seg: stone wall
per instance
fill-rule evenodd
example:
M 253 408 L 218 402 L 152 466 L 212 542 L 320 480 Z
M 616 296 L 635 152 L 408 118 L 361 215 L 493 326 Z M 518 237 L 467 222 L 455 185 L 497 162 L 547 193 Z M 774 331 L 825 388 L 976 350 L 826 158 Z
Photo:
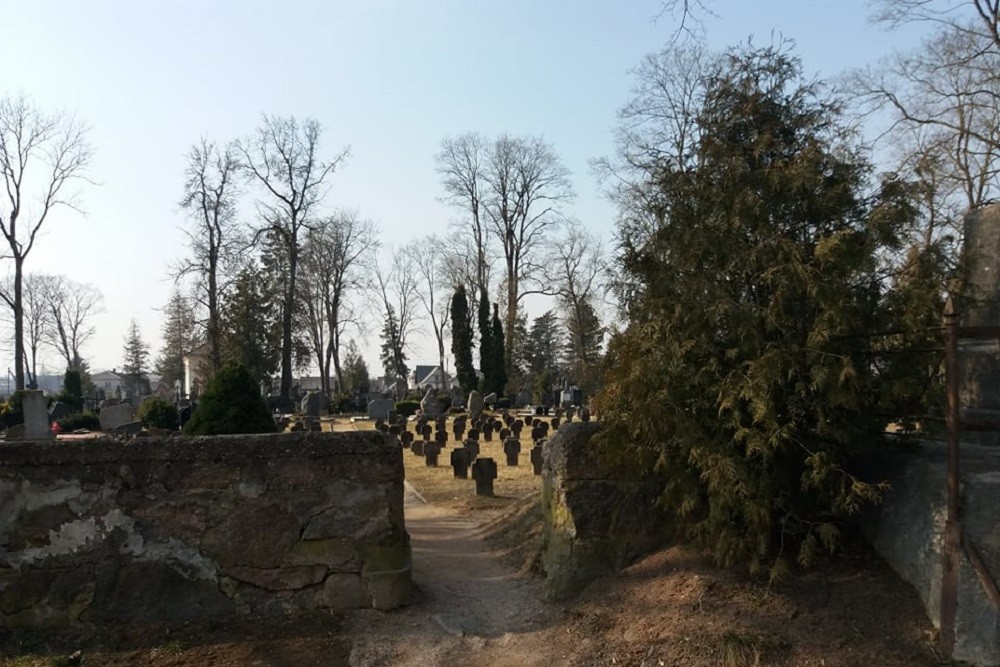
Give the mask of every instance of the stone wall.
M 545 593 L 551 599 L 562 599 L 577 593 L 596 576 L 618 570 L 663 542 L 667 525 L 657 510 L 657 501 L 663 486 L 662 481 L 623 466 L 615 466 L 591 444 L 592 436 L 601 428 L 597 422 L 563 424 L 543 449 L 542 490 L 543 536 L 541 562 L 545 575 Z
M 110 439 L 69 442 L 25 442 L 0 444 L 0 625 L 56 625 L 79 622 L 182 620 L 242 614 L 277 614 L 307 609 L 391 608 L 408 603 L 410 584 L 410 549 L 403 518 L 403 465 L 398 441 L 384 433 L 306 433 L 248 436 L 142 438 L 126 444 Z
M 870 479 L 887 479 L 891 485 L 879 507 L 869 507 L 860 518 L 863 529 L 877 551 L 900 576 L 916 588 L 932 621 L 938 626 L 940 609 L 943 531 L 946 513 L 947 448 L 943 442 L 907 447 L 886 447 L 871 451 L 856 464 Z M 1000 498 L 1000 448 L 963 444 L 961 451 L 961 492 L 962 528 L 995 581 L 1000 574 L 1000 519 L 996 511 Z M 954 658 L 976 665 L 1000 665 L 1000 611 L 990 600 L 967 555 L 963 551 L 960 566 Z

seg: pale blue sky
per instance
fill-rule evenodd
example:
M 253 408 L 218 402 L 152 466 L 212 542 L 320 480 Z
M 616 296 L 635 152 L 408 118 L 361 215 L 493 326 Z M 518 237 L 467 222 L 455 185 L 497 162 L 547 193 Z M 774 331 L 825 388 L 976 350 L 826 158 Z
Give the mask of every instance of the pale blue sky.
M 433 157 L 443 137 L 468 132 L 544 135 L 571 170 L 577 197 L 569 213 L 608 239 L 615 211 L 601 196 L 587 161 L 612 153 L 616 110 L 628 99 L 629 71 L 646 54 L 662 47 L 676 26 L 669 16 L 653 22 L 661 0 L 547 2 L 543 1 L 393 0 L 363 2 L 94 0 L 90 2 L 36 0 L 6 5 L 2 13 L 4 66 L 0 94 L 24 92 L 47 110 L 64 109 L 88 124 L 95 155 L 89 175 L 97 184 L 80 189 L 85 216 L 62 210 L 26 264 L 29 271 L 59 273 L 97 286 L 104 294 L 106 311 L 97 321 L 97 337 L 84 351 L 95 371 L 122 365 L 122 343 L 129 320 L 136 317 L 155 355 L 159 346 L 162 307 L 172 291 L 167 267 L 185 252 L 179 208 L 186 151 L 202 135 L 222 142 L 254 130 L 262 113 L 317 118 L 323 125 L 327 156 L 349 145 L 352 156 L 331 182 L 329 206 L 354 208 L 381 227 L 383 243 L 397 245 L 432 232 L 444 233 L 455 213 L 443 204 Z M 890 33 L 869 24 L 866 0 L 721 0 L 711 2 L 720 17 L 704 20 L 710 46 L 721 48 L 753 36 L 758 43 L 768 43 L 774 31 L 795 40 L 807 71 L 826 78 L 914 44 L 915 32 Z M 417 346 L 410 363 L 434 363 L 429 346 Z M 368 346 L 370 370 L 380 375 L 374 334 Z M 48 367 L 61 371 L 54 355 Z

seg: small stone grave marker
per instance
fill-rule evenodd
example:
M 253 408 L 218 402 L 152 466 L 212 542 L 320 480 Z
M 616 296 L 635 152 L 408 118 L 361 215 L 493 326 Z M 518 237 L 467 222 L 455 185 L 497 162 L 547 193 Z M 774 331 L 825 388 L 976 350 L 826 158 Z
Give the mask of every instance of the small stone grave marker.
M 530 450 L 530 458 L 533 468 L 534 475 L 541 475 L 542 469 L 542 454 L 544 441 L 540 441 Z
M 496 462 L 491 458 L 477 458 L 472 465 L 472 476 L 476 483 L 476 495 L 489 496 L 494 496 L 493 483 L 497 476 L 497 469 Z
M 438 458 L 442 447 L 436 443 L 427 443 L 424 447 L 424 453 L 425 463 L 427 467 L 438 467 Z
M 464 447 L 459 447 L 452 450 L 450 457 L 450 463 L 453 468 L 454 478 L 468 479 L 468 470 L 471 464 L 473 458 L 470 451 Z
M 518 458 L 521 448 L 521 444 L 519 440 L 515 438 L 509 438 L 504 441 L 503 448 L 506 458 L 506 462 L 509 467 L 516 467 L 518 464 Z
M 472 440 L 466 440 L 464 446 L 465 449 L 469 451 L 472 459 L 474 460 L 478 457 L 480 449 L 478 441 Z

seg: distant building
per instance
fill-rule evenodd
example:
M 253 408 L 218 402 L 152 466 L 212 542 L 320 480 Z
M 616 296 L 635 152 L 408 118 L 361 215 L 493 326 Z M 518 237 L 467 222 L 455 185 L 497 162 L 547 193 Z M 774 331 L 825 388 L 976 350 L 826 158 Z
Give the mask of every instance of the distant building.
M 455 384 L 452 378 L 437 365 L 417 365 L 411 373 L 407 382 L 409 390 L 426 390 L 429 386 L 439 390 L 450 390 Z
M 204 388 L 205 380 L 207 376 L 203 369 L 209 367 L 209 345 L 205 343 L 194 348 L 183 356 L 184 378 L 182 389 L 182 398 L 196 398 Z
M 305 393 L 312 391 L 322 391 L 322 380 L 321 376 L 302 376 L 296 381 L 298 385 L 300 392 Z M 339 393 L 339 388 L 336 377 L 329 377 L 329 385 L 331 393 Z
M 124 381 L 121 375 L 117 373 L 116 368 L 109 371 L 102 371 L 91 375 L 91 380 L 96 391 L 106 397 L 120 396 L 124 389 L 123 385 Z

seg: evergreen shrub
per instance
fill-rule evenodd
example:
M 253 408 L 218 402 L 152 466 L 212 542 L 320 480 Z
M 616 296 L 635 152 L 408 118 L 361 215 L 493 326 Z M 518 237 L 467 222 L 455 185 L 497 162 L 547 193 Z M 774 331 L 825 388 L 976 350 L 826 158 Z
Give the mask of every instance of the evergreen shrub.
M 238 362 L 229 362 L 210 380 L 201 395 L 196 409 L 183 431 L 185 435 L 203 435 L 269 433 L 277 431 L 264 399 L 260 396 L 258 384 L 244 365 Z
M 165 399 L 153 396 L 146 399 L 136 411 L 136 420 L 142 422 L 143 426 L 174 430 L 178 428 L 179 422 L 179 416 L 178 411 L 174 403 Z
M 396 402 L 394 410 L 400 415 L 406 417 L 414 415 L 420 408 L 420 401 L 416 400 L 405 400 Z
M 100 431 L 101 427 L 99 417 L 88 411 L 70 414 L 56 422 L 59 426 L 61 433 L 70 433 L 79 429 L 85 429 L 93 431 Z

